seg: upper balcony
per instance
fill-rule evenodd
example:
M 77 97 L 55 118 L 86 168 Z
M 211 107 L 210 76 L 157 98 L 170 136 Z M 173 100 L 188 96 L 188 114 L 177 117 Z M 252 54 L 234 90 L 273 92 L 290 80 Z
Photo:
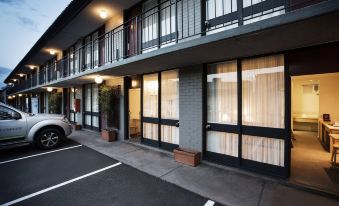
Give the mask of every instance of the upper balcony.
M 297 14 L 298 10 L 303 9 L 310 5 L 314 7 L 317 3 L 324 4 L 327 0 L 209 0 L 202 1 L 198 0 L 168 0 L 158 4 L 157 1 L 152 0 L 144 2 L 139 8 L 140 12 L 135 15 L 133 8 L 124 11 L 124 16 L 125 20 L 122 24 L 107 32 L 90 39 L 83 39 L 81 46 L 76 46 L 71 50 L 64 51 L 62 57 L 57 60 L 53 60 L 40 66 L 36 71 L 28 75 L 26 79 L 22 79 L 14 83 L 14 87 L 9 88 L 9 93 L 15 93 L 28 91 L 32 89 L 50 85 L 68 79 L 79 77 L 88 74 L 95 73 L 115 67 L 116 63 L 128 60 L 135 56 L 139 56 L 149 53 L 148 57 L 152 56 L 152 52 L 163 49 L 189 42 L 196 42 L 196 44 L 186 45 L 186 47 L 192 47 L 200 44 L 199 39 L 221 33 L 228 33 L 233 35 L 221 37 L 234 37 L 234 31 L 251 24 L 261 22 L 264 24 L 257 24 L 256 30 L 265 29 L 265 20 L 280 16 L 285 16 L 290 13 Z M 116 74 L 125 75 L 129 75 L 134 72 L 129 72 L 123 73 L 119 72 Z M 218 51 L 213 59 L 218 59 Z M 334 1 L 329 0 L 327 2 L 335 4 Z M 334 9 L 339 9 L 337 3 Z M 306 18 L 300 15 L 300 19 Z M 237 35 L 243 34 L 238 31 Z

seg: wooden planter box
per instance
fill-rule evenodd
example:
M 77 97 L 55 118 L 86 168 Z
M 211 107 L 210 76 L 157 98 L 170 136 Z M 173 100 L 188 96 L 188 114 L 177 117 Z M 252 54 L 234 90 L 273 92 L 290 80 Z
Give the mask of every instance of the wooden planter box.
M 104 129 L 101 132 L 101 136 L 103 140 L 110 142 L 118 140 L 117 139 L 117 133 L 116 131 L 112 131 Z
M 73 124 L 73 129 L 76 130 L 81 130 L 81 125 L 77 124 Z
M 195 167 L 200 164 L 200 152 L 178 148 L 177 148 L 175 149 L 174 150 L 174 157 L 175 161 L 188 165 Z

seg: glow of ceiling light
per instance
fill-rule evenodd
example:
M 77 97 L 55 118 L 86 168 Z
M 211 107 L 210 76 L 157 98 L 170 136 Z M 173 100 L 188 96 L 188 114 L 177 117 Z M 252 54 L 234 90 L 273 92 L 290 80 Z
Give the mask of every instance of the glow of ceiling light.
M 16 80 L 18 79 L 13 79 L 14 82 L 18 81 Z
M 101 76 L 97 76 L 95 79 L 95 81 L 97 84 L 101 84 L 103 81 L 103 80 Z
M 12 98 L 15 98 L 17 96 L 13 95 Z
M 31 70 L 34 70 L 34 66 L 30 65 L 32 66 L 29 66 Z
M 74 57 L 73 52 L 71 55 L 70 53 L 70 58 L 73 59 L 73 55 Z
M 137 81 L 136 80 L 132 80 L 132 87 L 136 87 L 137 85 Z
M 12 96 L 8 96 L 8 99 L 12 99 Z
M 53 88 L 51 87 L 47 87 L 47 91 L 50 92 L 52 92 Z
M 99 12 L 99 15 L 102 19 L 106 19 L 108 15 L 107 11 L 106 10 L 102 10 Z
M 55 55 L 56 51 L 55 53 L 55 50 L 51 50 L 48 52 L 52 55 Z
M 19 97 L 23 96 L 21 95 L 23 94 L 18 94 Z
M 23 77 L 25 75 L 23 74 L 19 74 L 20 77 Z

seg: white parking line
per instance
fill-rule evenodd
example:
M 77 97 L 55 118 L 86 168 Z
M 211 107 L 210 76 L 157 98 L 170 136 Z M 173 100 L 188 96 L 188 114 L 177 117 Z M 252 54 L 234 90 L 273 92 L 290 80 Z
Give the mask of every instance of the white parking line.
M 214 201 L 210 200 L 208 200 L 205 204 L 204 206 L 212 206 L 216 203 Z
M 0 161 L 0 165 L 3 164 L 16 161 L 29 158 L 43 155 L 52 153 L 61 151 L 75 148 L 82 146 L 83 145 L 77 145 L 75 146 L 69 147 L 60 149 L 47 152 L 37 154 L 23 157 L 14 159 L 1 162 Z
M 39 191 L 25 196 L 9 202 L 5 203 L 1 205 L 0 206 L 7 206 L 12 205 L 17 203 L 28 199 L 33 197 L 47 192 L 74 182 L 90 176 L 104 171 L 122 164 L 123 163 L 119 162 L 115 164 L 109 166 L 92 172 L 81 176 L 67 181 L 45 189 Z

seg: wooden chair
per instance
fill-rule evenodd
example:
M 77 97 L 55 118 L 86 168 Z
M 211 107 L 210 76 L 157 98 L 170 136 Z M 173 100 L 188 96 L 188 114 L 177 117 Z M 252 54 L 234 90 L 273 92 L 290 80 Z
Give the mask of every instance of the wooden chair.
M 339 155 L 339 134 L 330 134 L 330 136 L 332 140 L 332 150 L 331 161 L 333 166 L 337 166 L 336 157 L 338 153 Z

